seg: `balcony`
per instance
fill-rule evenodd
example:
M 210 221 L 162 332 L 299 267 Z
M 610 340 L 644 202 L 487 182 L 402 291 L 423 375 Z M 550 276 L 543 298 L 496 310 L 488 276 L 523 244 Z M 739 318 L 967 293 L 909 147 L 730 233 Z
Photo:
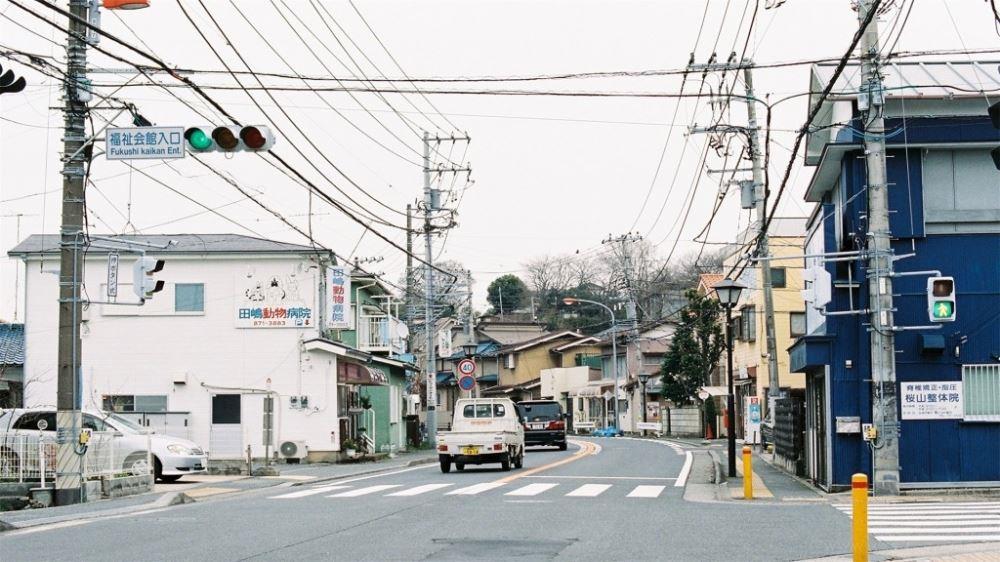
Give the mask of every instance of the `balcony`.
M 359 350 L 370 352 L 386 352 L 394 354 L 401 354 L 406 352 L 406 347 L 408 332 L 406 325 L 398 319 L 389 315 L 361 315 L 358 319 L 357 341 Z

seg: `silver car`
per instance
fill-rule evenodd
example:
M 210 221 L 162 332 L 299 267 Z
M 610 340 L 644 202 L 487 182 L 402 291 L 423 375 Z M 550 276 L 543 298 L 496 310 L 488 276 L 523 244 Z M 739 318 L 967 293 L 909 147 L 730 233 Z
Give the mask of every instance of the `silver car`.
M 137 474 L 148 473 L 148 463 L 152 462 L 156 479 L 165 482 L 173 482 L 186 475 L 206 472 L 207 466 L 207 454 L 195 443 L 185 439 L 152 433 L 116 413 L 85 409 L 81 426 L 99 435 L 116 439 L 115 448 L 120 453 L 115 455 L 115 463 L 120 464 L 123 471 Z M 5 436 L 42 436 L 54 442 L 56 435 L 56 410 L 50 408 L 0 410 L 0 456 L 10 465 L 18 462 L 16 451 L 4 451 L 11 446 L 5 443 Z M 147 446 L 151 454 L 146 455 Z

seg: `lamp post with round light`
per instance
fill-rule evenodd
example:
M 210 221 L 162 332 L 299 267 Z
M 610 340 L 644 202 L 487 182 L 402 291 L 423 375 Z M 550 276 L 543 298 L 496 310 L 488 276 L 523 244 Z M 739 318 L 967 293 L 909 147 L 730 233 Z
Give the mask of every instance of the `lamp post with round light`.
M 735 399 L 733 375 L 733 346 L 732 309 L 738 301 L 744 286 L 727 277 L 712 287 L 716 293 L 720 302 L 726 311 L 726 337 L 728 392 L 727 419 L 728 455 L 728 475 L 732 478 L 736 477 L 735 409 Z
M 590 304 L 598 306 L 606 310 L 609 314 L 611 318 L 612 332 L 612 358 L 611 362 L 614 381 L 614 403 L 614 420 L 613 429 L 617 435 L 619 419 L 618 390 L 619 378 L 617 364 L 617 326 L 614 313 L 612 309 L 602 303 L 596 301 L 572 297 L 566 297 L 561 300 L 565 305 L 570 306 L 582 303 Z

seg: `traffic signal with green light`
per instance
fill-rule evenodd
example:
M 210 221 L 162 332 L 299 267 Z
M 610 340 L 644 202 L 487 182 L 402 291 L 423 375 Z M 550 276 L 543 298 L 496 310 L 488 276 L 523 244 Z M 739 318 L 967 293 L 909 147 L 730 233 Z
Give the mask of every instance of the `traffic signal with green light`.
M 953 277 L 930 277 L 927 282 L 927 296 L 929 320 L 932 322 L 954 322 L 956 315 L 956 296 L 955 285 Z
M 198 126 L 186 128 L 184 135 L 188 151 L 199 153 L 208 152 L 235 152 L 246 151 L 250 152 L 265 151 L 271 148 L 274 143 L 274 138 L 268 127 L 257 125 L 251 125 L 242 127 L 230 126 Z

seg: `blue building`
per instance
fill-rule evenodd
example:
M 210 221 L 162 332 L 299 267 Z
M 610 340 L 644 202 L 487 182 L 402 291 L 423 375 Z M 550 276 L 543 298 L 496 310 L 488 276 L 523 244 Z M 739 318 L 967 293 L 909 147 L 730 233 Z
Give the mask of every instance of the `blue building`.
M 938 271 L 953 278 L 957 292 L 955 321 L 895 332 L 898 405 L 900 488 L 1000 486 L 1000 173 L 989 152 L 1000 145 L 1000 132 L 989 118 L 988 107 L 1000 100 L 1000 64 L 964 62 L 889 63 L 885 67 L 885 106 L 890 222 L 896 273 Z M 871 444 L 863 439 L 860 424 L 873 423 L 869 322 L 865 313 L 850 314 L 868 308 L 867 261 L 848 257 L 841 261 L 806 257 L 805 266 L 817 280 L 806 287 L 821 294 L 825 270 L 830 280 L 829 302 L 822 296 L 807 304 L 807 334 L 790 347 L 791 370 L 806 374 L 803 455 L 805 475 L 826 490 L 849 488 L 852 473 L 872 473 Z M 858 101 L 860 67 L 848 66 L 811 124 L 805 163 L 816 168 L 804 198 L 818 204 L 808 224 L 806 255 L 867 249 L 866 173 Z M 896 328 L 932 325 L 928 316 L 927 274 L 893 278 Z M 810 91 L 820 92 L 833 75 L 833 64 L 812 67 Z M 819 100 L 814 92 L 810 107 Z

